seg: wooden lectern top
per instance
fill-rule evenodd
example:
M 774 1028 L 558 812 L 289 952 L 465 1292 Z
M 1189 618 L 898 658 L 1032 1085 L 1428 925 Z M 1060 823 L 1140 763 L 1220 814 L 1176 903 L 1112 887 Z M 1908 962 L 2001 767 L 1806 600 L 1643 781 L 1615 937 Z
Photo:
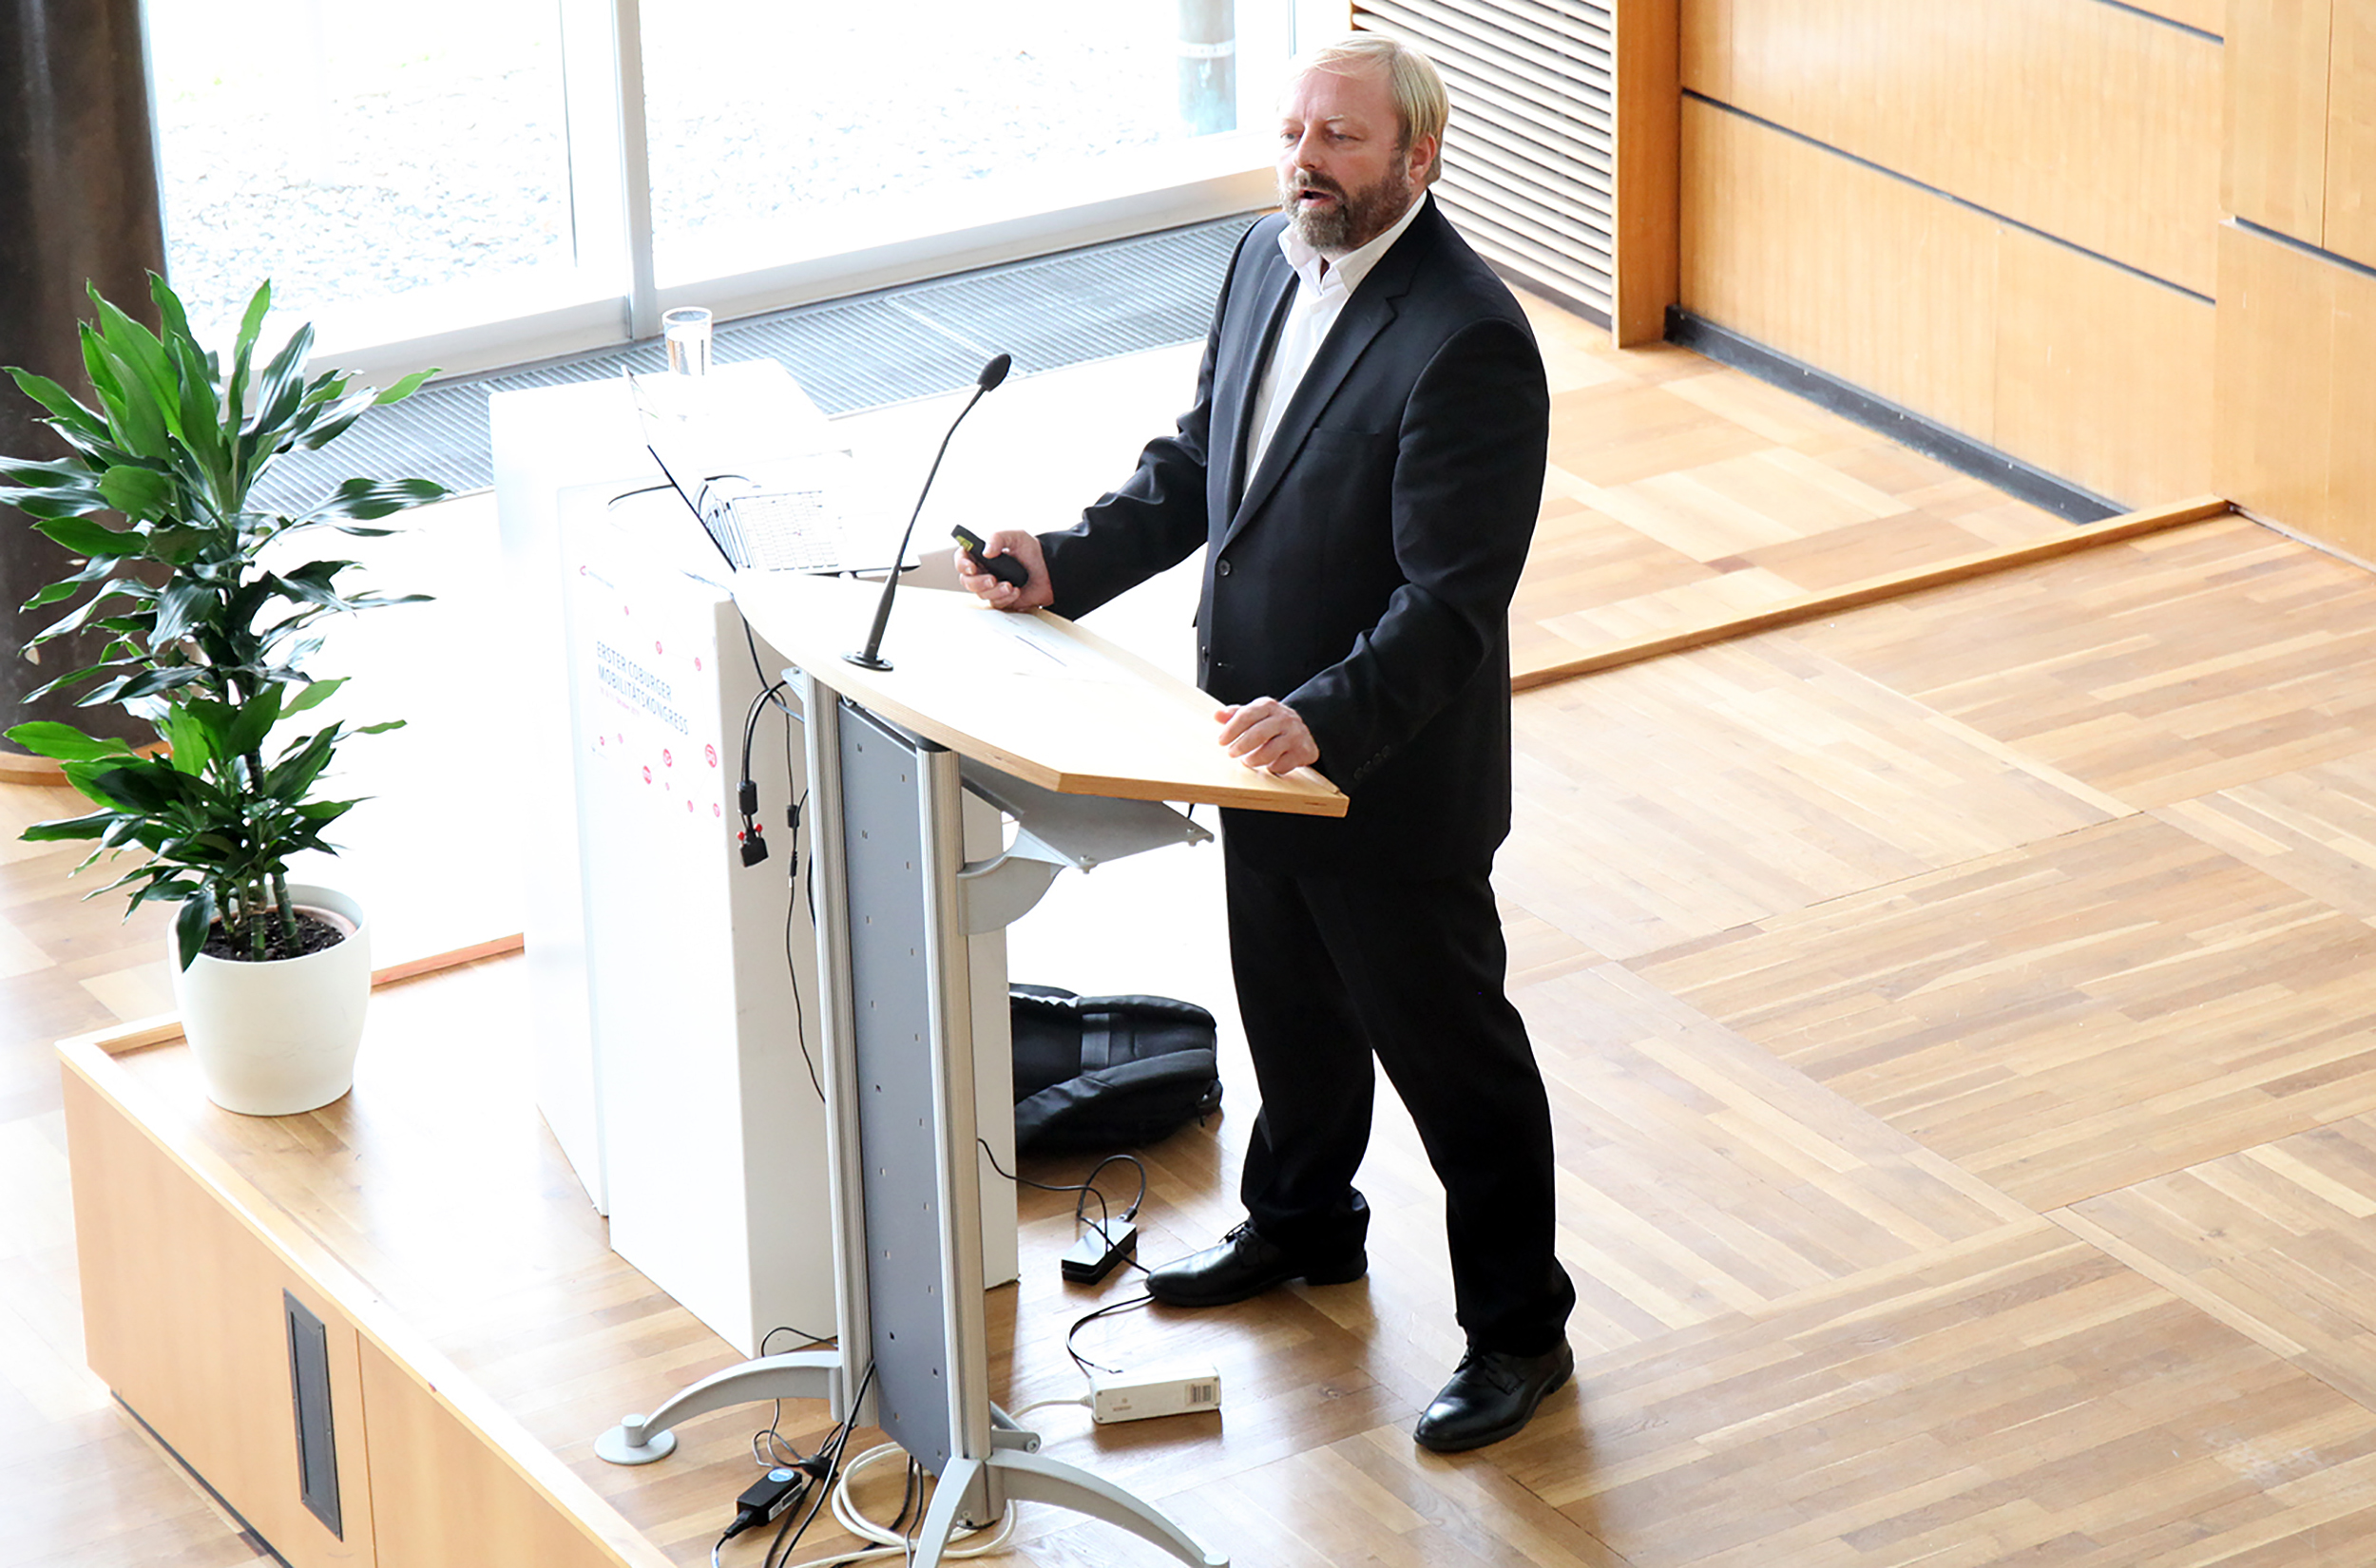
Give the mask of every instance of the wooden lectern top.
M 1311 768 L 1282 777 L 1246 768 L 1219 748 L 1214 698 L 1115 644 L 1048 612 L 1008 613 L 991 609 L 968 594 L 921 587 L 899 591 L 881 651 L 893 668 L 869 671 L 842 656 L 864 645 L 881 584 L 784 572 L 738 572 L 734 595 L 751 622 L 780 653 L 823 683 L 928 739 L 1044 788 L 1062 793 L 1341 816 L 1349 802 L 1337 789 Z

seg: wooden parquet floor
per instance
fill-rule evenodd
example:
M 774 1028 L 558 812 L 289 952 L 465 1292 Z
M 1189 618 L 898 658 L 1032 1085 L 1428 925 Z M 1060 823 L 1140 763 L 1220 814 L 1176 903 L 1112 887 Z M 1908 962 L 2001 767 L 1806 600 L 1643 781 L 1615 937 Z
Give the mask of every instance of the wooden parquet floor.
M 1517 702 L 1518 825 L 1500 865 L 1515 988 L 1551 1084 L 1562 1164 L 1561 1250 L 1580 1284 L 1577 1381 L 1511 1443 L 1447 1460 L 1414 1449 L 1408 1425 L 1455 1358 L 1438 1191 L 1400 1108 L 1385 1102 L 1364 1184 L 1375 1214 L 1370 1278 L 1204 1313 L 1132 1310 L 1082 1330 L 1083 1353 L 1122 1363 L 1200 1357 L 1223 1370 L 1225 1414 L 1103 1429 L 1063 1407 L 1032 1417 L 1055 1453 L 1141 1490 L 1251 1568 L 2363 1568 L 2376 1560 L 2376 577 L 2232 517 L 1527 693 Z M 622 1410 L 729 1359 L 723 1346 L 612 1255 L 522 1097 L 519 965 L 497 959 L 384 992 L 356 1097 L 316 1117 L 220 1128 L 251 1170 L 311 1173 L 293 1207 L 476 1379 L 686 1565 L 703 1562 L 731 1497 L 700 1463 L 737 1464 L 754 1421 L 734 1411 L 688 1426 L 686 1460 L 629 1475 L 590 1460 L 589 1438 Z M 1519 617 L 1519 642 L 1556 661 L 1599 640 L 2042 534 L 2062 526 L 1765 388 L 1672 349 L 1617 355 L 1545 312 L 1559 416 L 1553 493 Z M 83 1371 L 51 1039 L 154 1007 L 156 930 L 77 900 L 63 855 L 0 840 L 0 1558 L 48 1568 L 249 1562 L 255 1555 Z M 1059 1282 L 1070 1199 L 1025 1192 L 1023 1282 L 993 1294 L 994 1386 L 1009 1409 L 1081 1392 L 1062 1338 L 1081 1312 L 1135 1292 Z M 1152 1148 L 1141 1252 L 1153 1261 L 1205 1243 L 1225 1224 L 1255 1095 L 1233 1039 L 1226 1113 Z M 1028 1509 L 1009 1560 L 1050 1568 L 1147 1568 L 1169 1559 L 1102 1525 Z M 1206 902 L 1144 897 L 1110 925 L 1124 948 L 1165 947 L 1164 921 Z M 483 1088 L 467 1117 L 389 1070 L 402 1051 Z M 419 1191 L 374 1182 L 375 1160 L 469 1150 Z M 23 787 L 0 790 L 0 834 L 59 803 Z M 1085 1161 L 1037 1160 L 1025 1176 L 1077 1180 Z M 812 1439 L 822 1412 L 792 1405 L 784 1430 Z M 1179 979 L 1218 1003 L 1225 977 Z M 1180 636 L 1168 607 L 1144 638 Z M 173 1091 L 171 1057 L 142 1067 Z

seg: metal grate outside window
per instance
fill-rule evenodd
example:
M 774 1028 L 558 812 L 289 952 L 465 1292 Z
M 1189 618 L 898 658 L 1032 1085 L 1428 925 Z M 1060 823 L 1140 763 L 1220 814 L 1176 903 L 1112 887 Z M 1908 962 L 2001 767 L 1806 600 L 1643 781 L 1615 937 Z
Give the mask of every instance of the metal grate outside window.
M 1445 77 L 1455 104 L 1436 193 L 1463 233 L 1490 262 L 1608 318 L 1613 292 L 1614 127 L 1613 20 L 1610 7 L 1580 0 L 1377 0 L 1353 6 L 1355 28 L 1392 35 L 1427 50 Z

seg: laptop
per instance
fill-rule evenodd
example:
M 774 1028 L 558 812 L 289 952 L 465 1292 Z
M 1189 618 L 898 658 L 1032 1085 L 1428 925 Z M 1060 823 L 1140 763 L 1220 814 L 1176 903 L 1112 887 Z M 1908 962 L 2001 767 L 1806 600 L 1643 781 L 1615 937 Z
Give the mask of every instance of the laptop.
M 861 569 L 866 564 L 852 560 L 846 536 L 847 514 L 858 492 L 848 453 L 826 450 L 772 459 L 764 478 L 722 466 L 714 455 L 702 453 L 689 425 L 656 412 L 641 385 L 636 385 L 636 399 L 649 450 L 672 488 L 682 498 L 728 564 L 738 570 L 832 573 Z

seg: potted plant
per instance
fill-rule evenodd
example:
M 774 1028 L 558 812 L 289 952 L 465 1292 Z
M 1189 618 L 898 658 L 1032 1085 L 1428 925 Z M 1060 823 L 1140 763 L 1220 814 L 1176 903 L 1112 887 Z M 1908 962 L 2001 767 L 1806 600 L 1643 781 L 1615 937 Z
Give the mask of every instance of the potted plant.
M 26 650 L 86 625 L 110 634 L 98 663 L 60 675 L 35 695 L 84 689 L 78 706 L 115 704 L 151 723 L 161 745 L 139 749 L 51 720 L 20 724 L 6 733 L 28 752 L 52 758 L 97 811 L 28 828 L 25 839 L 93 841 L 80 870 L 105 855 L 140 851 L 139 862 L 100 891 L 128 889 L 127 911 L 153 898 L 181 903 L 170 935 L 178 1006 L 211 1099 L 245 1114 L 291 1114 L 334 1100 L 350 1087 L 371 971 L 362 911 L 337 894 L 287 884 L 289 857 L 332 847 L 322 835 L 358 801 L 322 798 L 317 787 L 344 738 L 401 724 L 308 726 L 304 717 L 341 684 L 305 674 L 319 618 L 423 597 L 342 592 L 336 581 L 354 562 L 295 559 L 278 542 L 325 525 L 357 536 L 389 533 L 363 524 L 445 494 L 433 481 L 349 479 L 296 517 L 255 507 L 254 488 L 283 454 L 324 447 L 370 408 L 409 397 L 433 372 L 408 376 L 387 391 L 351 390 L 347 373 L 304 374 L 314 329 L 305 325 L 259 371 L 254 352 L 271 299 L 269 282 L 255 291 L 239 329 L 228 370 L 195 339 L 177 296 L 152 277 L 160 330 L 153 333 L 91 290 L 97 318 L 80 335 L 95 407 L 84 405 L 54 381 L 16 368 L 9 373 L 72 450 L 58 461 L 0 458 L 0 498 L 86 564 L 29 600 L 28 607 L 75 602 Z

